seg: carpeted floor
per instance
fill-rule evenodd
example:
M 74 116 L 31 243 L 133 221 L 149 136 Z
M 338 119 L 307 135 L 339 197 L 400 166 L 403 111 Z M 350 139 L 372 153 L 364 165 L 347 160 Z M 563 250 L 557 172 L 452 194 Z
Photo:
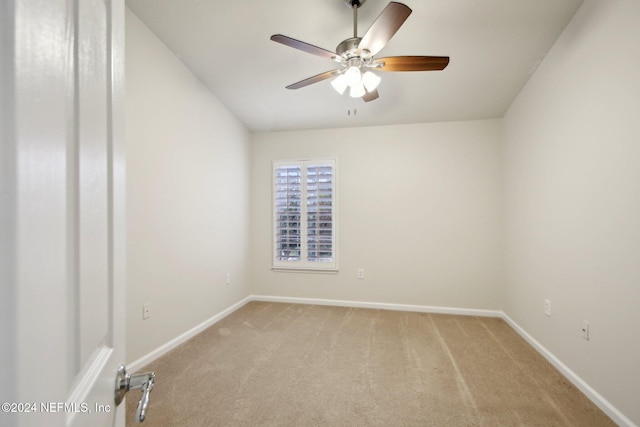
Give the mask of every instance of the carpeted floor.
M 612 426 L 616 425 L 501 319 L 310 305 L 252 302 L 145 368 L 156 372 L 156 386 L 152 392 L 145 426 L 448 426 Z M 133 426 L 137 391 L 127 397 L 127 424 Z

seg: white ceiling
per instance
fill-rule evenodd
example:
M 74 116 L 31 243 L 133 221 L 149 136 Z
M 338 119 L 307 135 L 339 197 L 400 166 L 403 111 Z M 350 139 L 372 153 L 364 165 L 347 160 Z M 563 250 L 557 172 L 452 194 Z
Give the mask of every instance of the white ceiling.
M 127 5 L 252 132 L 484 119 L 501 117 L 584 0 L 403 0 L 414 11 L 384 49 L 376 56 L 415 55 L 450 56 L 450 63 L 444 71 L 381 73 L 380 98 L 368 103 L 335 93 L 328 80 L 296 90 L 287 90 L 285 86 L 336 67 L 334 62 L 271 41 L 269 36 L 279 33 L 333 51 L 340 41 L 353 36 L 353 14 L 342 0 L 126 0 Z M 368 0 L 358 11 L 358 35 L 362 36 L 387 4 L 388 0 Z

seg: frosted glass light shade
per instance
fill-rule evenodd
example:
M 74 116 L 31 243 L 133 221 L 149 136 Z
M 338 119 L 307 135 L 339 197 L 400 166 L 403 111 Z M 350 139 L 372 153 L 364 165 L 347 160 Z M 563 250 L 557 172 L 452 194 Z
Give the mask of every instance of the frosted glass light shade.
M 381 78 L 377 75 L 370 71 L 366 71 L 368 72 L 365 72 L 362 78 L 362 82 L 366 88 L 367 92 L 371 92 L 377 88 L 381 80 Z
M 338 93 L 342 95 L 345 91 L 348 85 L 347 84 L 346 79 L 344 74 L 341 74 L 331 81 L 331 84 Z
M 358 83 L 353 85 L 352 84 L 350 91 L 350 96 L 354 98 L 356 98 L 364 96 L 366 92 L 365 89 L 364 85 L 362 83 Z
M 351 66 L 345 71 L 344 75 L 347 85 L 352 86 L 357 84 L 361 82 L 361 72 L 359 68 L 354 66 Z

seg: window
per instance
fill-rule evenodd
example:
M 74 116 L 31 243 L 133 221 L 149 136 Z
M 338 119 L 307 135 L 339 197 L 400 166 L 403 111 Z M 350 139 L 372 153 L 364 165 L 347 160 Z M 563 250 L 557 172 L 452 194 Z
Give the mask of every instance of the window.
M 335 160 L 301 160 L 299 161 L 278 161 L 273 164 L 273 268 L 327 271 L 337 270 L 336 225 L 336 169 Z

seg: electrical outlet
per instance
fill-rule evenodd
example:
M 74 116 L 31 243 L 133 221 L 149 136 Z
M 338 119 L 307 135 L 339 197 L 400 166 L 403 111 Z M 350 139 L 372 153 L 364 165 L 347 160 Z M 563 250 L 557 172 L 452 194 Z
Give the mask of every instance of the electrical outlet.
M 546 299 L 545 298 L 544 305 L 544 314 L 549 317 L 551 317 L 551 304 L 550 300 Z
M 225 285 L 230 285 L 231 283 L 231 273 L 227 272 L 225 275 Z
M 357 278 L 360 279 L 364 279 L 364 269 L 362 268 L 358 268 L 357 273 Z
M 586 340 L 589 340 L 589 325 L 588 321 L 584 320 L 582 320 L 582 326 L 581 330 L 582 338 Z
M 150 309 L 151 303 L 147 303 L 143 305 L 142 315 L 143 313 L 143 320 L 146 320 L 150 318 L 151 316 Z

